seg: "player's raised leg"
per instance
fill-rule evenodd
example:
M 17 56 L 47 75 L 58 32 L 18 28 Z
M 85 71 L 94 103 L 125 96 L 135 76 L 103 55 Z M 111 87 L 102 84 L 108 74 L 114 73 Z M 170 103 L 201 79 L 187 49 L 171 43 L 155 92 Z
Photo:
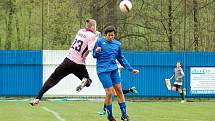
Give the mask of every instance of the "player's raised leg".
M 68 68 L 70 64 L 70 61 L 66 58 L 55 70 L 50 76 L 44 84 L 42 88 L 41 88 L 37 97 L 30 102 L 31 105 L 33 106 L 37 104 L 39 104 L 39 102 L 43 96 L 45 92 L 46 92 L 51 88 L 56 85 L 59 81 L 69 74 L 71 73 L 70 69 Z

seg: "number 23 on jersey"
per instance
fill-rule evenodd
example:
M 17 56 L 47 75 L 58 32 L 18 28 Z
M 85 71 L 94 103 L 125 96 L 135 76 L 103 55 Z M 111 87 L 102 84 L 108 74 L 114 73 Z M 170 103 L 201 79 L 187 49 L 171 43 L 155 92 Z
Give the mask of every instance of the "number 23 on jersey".
M 76 39 L 75 39 L 72 45 L 72 48 L 79 52 L 81 51 L 81 48 L 83 44 L 83 41 Z

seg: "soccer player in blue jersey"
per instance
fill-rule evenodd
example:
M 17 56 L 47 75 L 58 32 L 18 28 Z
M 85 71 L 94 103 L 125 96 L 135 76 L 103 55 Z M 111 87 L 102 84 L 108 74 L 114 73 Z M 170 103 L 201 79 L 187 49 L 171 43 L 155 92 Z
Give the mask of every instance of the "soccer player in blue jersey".
M 122 90 L 121 83 L 121 79 L 119 75 L 118 68 L 116 60 L 126 69 L 135 74 L 139 74 L 139 70 L 134 69 L 127 61 L 123 55 L 121 49 L 121 43 L 115 39 L 114 40 L 116 31 L 114 27 L 113 26 L 109 26 L 105 28 L 105 30 L 104 34 L 105 34 L 104 38 L 99 39 L 96 43 L 93 50 L 93 57 L 97 59 L 96 65 L 97 69 L 97 74 L 105 90 L 106 94 L 105 101 L 104 103 L 108 113 L 107 117 L 109 121 L 116 121 L 114 118 L 112 111 L 112 100 L 113 90 L 115 90 L 117 97 L 119 106 L 121 110 L 122 116 L 121 115 L 121 120 L 126 121 L 130 121 L 128 114 L 127 116 L 125 98 L 123 93 Z

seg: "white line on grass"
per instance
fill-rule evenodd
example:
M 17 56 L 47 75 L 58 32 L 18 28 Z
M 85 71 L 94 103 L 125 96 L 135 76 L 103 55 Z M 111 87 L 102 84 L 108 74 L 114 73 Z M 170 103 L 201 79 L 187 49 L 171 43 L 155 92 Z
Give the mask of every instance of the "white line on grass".
M 49 109 L 45 107 L 42 107 L 45 111 L 50 112 L 58 119 L 60 120 L 58 121 L 65 121 L 65 119 L 64 119 L 56 112 Z

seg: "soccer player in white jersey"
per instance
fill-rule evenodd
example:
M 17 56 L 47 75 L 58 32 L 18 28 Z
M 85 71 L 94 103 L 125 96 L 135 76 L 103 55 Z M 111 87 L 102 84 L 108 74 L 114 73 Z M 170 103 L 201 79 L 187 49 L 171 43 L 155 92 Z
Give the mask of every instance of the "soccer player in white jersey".
M 184 73 L 182 67 L 181 69 L 181 64 L 179 61 L 176 63 L 176 67 L 174 69 L 174 73 L 172 77 L 169 79 L 172 80 L 175 75 L 175 81 L 173 85 L 173 86 L 170 87 L 170 90 L 174 91 L 178 91 L 180 95 L 182 100 L 181 101 L 183 104 L 185 101 L 185 93 L 183 89 L 182 88 L 182 82 L 183 82 L 182 78 L 184 77 Z
M 38 96 L 30 103 L 33 107 L 36 104 L 38 104 L 42 97 L 44 93 L 54 86 L 62 79 L 71 73 L 78 77 L 81 81 L 81 83 L 76 89 L 76 91 L 80 91 L 84 86 L 89 87 L 92 82 L 92 81 L 89 76 L 88 72 L 85 65 L 85 61 L 86 57 L 90 51 L 92 51 L 93 48 L 99 34 L 98 30 L 97 32 L 96 29 L 96 21 L 93 19 L 87 19 L 86 22 L 86 28 L 80 29 L 77 33 L 73 42 L 69 50 L 69 52 L 65 59 L 63 61 L 55 70 L 50 76 L 47 80 L 43 86 L 40 90 Z

